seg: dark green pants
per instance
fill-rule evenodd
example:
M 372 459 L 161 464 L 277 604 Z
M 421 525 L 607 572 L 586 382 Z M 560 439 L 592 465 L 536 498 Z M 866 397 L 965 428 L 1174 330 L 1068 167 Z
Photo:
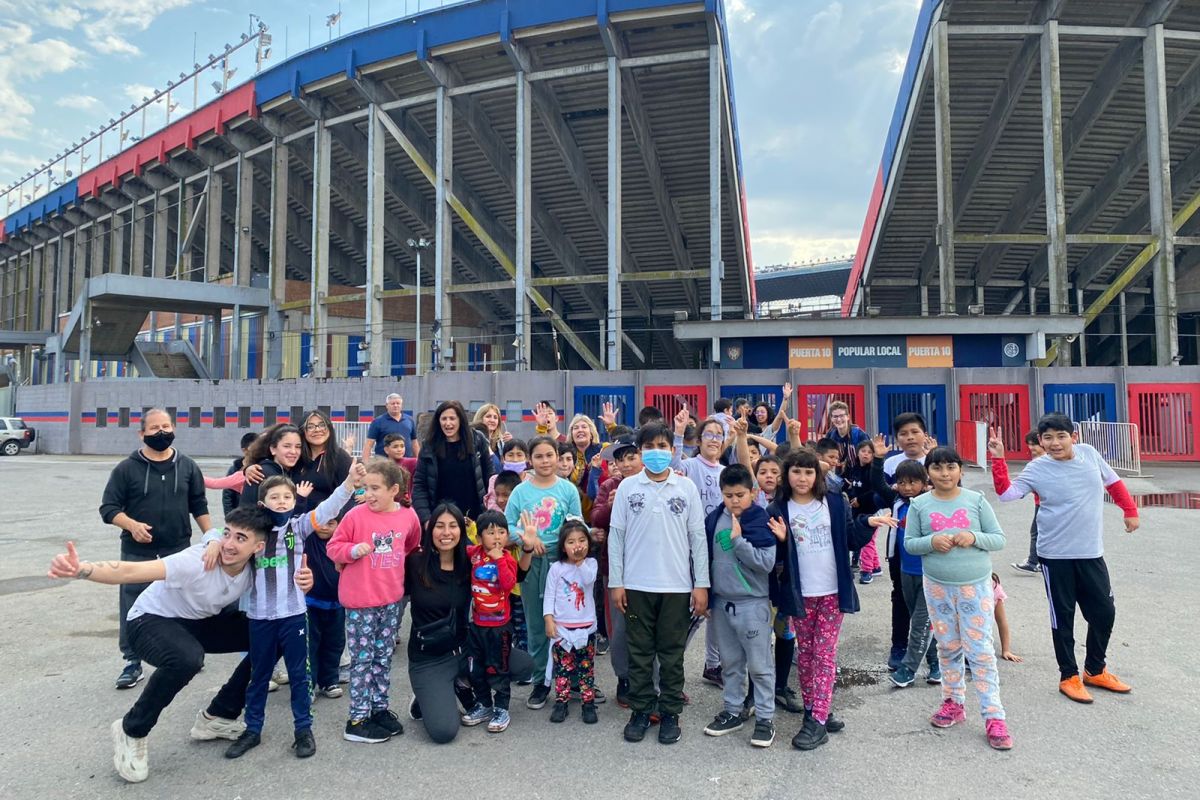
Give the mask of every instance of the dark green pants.
M 650 712 L 657 700 L 661 712 L 679 715 L 683 710 L 684 654 L 691 620 L 690 593 L 655 593 L 627 590 L 626 626 L 629 655 L 630 707 L 635 712 Z M 653 668 L 656 657 L 659 663 L 659 695 L 655 694 L 653 683 Z

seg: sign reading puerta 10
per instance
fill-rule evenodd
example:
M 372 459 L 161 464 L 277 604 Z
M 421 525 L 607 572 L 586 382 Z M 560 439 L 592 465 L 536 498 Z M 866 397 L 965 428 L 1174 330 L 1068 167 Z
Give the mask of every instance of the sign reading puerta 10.
M 828 337 L 790 338 L 788 350 L 789 369 L 955 367 L 953 336 L 856 336 L 852 337 Z

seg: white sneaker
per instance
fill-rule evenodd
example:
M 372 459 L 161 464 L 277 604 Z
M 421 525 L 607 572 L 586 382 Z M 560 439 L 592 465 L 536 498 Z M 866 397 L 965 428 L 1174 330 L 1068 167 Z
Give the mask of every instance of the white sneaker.
M 279 683 L 272 678 L 268 682 L 268 691 L 269 693 L 277 691 L 279 688 Z
M 195 722 L 190 732 L 191 739 L 205 741 L 221 738 L 235 741 L 245 730 L 245 723 L 239 720 L 233 720 L 217 717 L 210 717 L 202 710 L 197 713 Z
M 145 781 L 148 776 L 148 752 L 147 739 L 130 737 L 123 730 L 122 720 L 118 719 L 111 725 L 111 735 L 114 747 L 113 763 L 116 770 L 120 776 L 128 782 L 136 783 Z
M 278 685 L 285 685 L 289 683 L 289 678 L 285 669 L 278 667 L 272 672 L 271 680 Z

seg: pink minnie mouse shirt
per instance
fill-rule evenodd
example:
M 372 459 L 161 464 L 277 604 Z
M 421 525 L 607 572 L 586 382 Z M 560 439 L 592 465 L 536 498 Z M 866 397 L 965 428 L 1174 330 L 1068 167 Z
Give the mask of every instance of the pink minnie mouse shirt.
M 1004 549 L 1005 537 L 992 508 L 980 493 L 969 489 L 960 489 L 958 496 L 950 500 L 940 500 L 930 491 L 912 500 L 908 514 L 903 546 L 911 554 L 921 556 L 924 575 L 942 584 L 963 585 L 990 579 L 993 570 L 990 552 Z M 940 553 L 933 549 L 933 537 L 942 534 L 951 536 L 964 530 L 974 533 L 975 543 L 967 548 L 956 546 L 946 553 Z
M 345 565 L 339 580 L 339 602 L 347 609 L 374 608 L 398 602 L 404 595 L 405 556 L 420 545 L 420 522 L 412 508 L 398 505 L 395 511 L 376 513 L 365 504 L 354 507 L 341 521 L 326 548 L 328 556 L 337 564 Z M 356 560 L 351 553 L 356 544 L 371 543 L 373 551 Z

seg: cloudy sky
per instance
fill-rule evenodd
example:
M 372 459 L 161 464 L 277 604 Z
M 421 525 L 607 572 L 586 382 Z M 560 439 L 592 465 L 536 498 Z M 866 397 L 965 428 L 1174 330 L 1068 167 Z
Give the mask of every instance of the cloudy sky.
M 851 254 L 856 244 L 921 0 L 726 0 L 730 21 L 730 41 L 755 262 L 762 266 Z M 273 28 L 276 54 L 300 49 L 327 36 L 324 18 L 339 7 L 335 0 L 0 0 L 0 187 L 6 185 L 193 64 L 193 42 L 201 59 L 249 29 L 251 11 L 259 15 Z M 368 6 L 373 23 L 417 10 L 417 0 L 353 0 L 343 3 L 342 33 L 365 26 Z M 190 106 L 191 97 L 178 98 L 177 116 Z M 200 102 L 213 96 L 206 79 Z M 422 0 L 424 9 L 438 0 Z

